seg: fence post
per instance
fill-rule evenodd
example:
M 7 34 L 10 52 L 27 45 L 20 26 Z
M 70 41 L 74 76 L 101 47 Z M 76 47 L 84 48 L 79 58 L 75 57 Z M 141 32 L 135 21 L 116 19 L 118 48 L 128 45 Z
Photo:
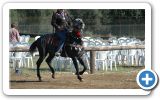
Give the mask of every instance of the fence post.
M 96 61 L 95 63 L 96 57 L 96 51 L 90 51 L 90 70 L 91 74 L 94 74 L 95 72 L 96 63 L 95 65 Z

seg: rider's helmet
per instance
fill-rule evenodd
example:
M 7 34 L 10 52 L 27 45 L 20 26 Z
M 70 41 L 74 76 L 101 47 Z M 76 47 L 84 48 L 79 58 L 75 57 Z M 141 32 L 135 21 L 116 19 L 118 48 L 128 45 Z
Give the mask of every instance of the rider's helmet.
M 64 12 L 64 9 L 57 9 L 57 13 L 60 13 Z

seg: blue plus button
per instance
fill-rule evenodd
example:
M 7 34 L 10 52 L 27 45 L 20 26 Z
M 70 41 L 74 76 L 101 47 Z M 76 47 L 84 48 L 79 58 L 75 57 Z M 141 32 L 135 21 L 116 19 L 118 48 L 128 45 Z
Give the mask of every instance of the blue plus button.
M 143 70 L 139 72 L 137 76 L 137 82 L 138 84 L 142 89 L 149 90 L 155 87 L 157 83 L 157 74 L 151 70 Z

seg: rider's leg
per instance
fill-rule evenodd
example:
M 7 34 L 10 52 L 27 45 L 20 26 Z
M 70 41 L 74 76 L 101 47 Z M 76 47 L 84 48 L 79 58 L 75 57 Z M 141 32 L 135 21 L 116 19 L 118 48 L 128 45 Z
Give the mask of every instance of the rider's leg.
M 58 46 L 56 50 L 54 51 L 56 51 L 55 55 L 60 55 L 60 51 L 61 51 L 65 41 L 66 37 L 66 32 L 65 31 L 63 32 L 58 32 L 57 35 L 60 40 L 58 44 Z

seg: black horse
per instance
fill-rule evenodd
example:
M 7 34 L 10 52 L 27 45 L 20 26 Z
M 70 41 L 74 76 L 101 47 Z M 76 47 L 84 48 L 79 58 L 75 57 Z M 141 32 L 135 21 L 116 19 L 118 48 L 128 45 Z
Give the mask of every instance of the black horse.
M 62 57 L 70 57 L 72 60 L 75 67 L 76 71 L 77 78 L 81 81 L 82 81 L 81 75 L 86 71 L 87 67 L 82 58 L 84 57 L 82 57 L 85 52 L 82 46 L 83 42 L 82 42 L 81 38 L 76 37 L 75 32 L 75 30 L 77 30 L 74 26 L 72 32 L 68 32 L 67 34 L 67 38 L 63 47 L 61 54 Z M 55 71 L 53 67 L 51 66 L 51 62 L 55 55 L 55 53 L 54 51 L 57 46 L 57 45 L 59 41 L 57 37 L 53 34 L 47 34 L 40 37 L 40 38 L 35 41 L 34 41 L 30 47 L 30 52 L 33 53 L 38 47 L 39 54 L 39 58 L 36 64 L 37 64 L 37 76 L 40 82 L 41 81 L 42 81 L 40 74 L 40 66 L 43 61 L 48 54 L 50 54 L 49 55 L 46 60 L 47 63 L 52 73 L 52 78 L 55 78 Z M 79 71 L 79 67 L 78 66 L 77 59 L 83 67 L 84 67 L 82 71 Z M 81 23 L 80 25 L 82 25 Z

